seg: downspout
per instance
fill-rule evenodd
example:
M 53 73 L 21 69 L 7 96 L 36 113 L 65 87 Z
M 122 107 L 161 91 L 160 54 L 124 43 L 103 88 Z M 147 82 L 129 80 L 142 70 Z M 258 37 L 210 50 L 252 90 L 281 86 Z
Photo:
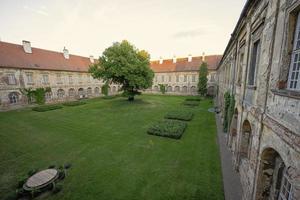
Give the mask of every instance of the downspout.
M 267 69 L 267 73 L 266 80 L 267 80 L 266 85 L 265 99 L 263 107 L 263 111 L 261 115 L 260 124 L 260 129 L 258 141 L 258 149 L 256 157 L 257 159 L 256 169 L 254 173 L 255 182 L 253 183 L 257 183 L 258 178 L 258 173 L 260 165 L 259 160 L 259 155 L 261 142 L 262 132 L 263 122 L 263 118 L 266 112 L 266 110 L 268 99 L 268 94 L 270 83 L 270 78 L 271 70 L 273 62 L 273 58 L 275 42 L 277 25 L 278 21 L 279 10 L 280 4 L 280 0 L 277 1 L 276 10 L 274 24 L 272 40 L 271 47 L 270 46 L 271 53 L 269 59 L 269 64 Z M 257 184 L 256 185 L 256 186 L 252 188 L 252 198 L 253 200 L 256 196 L 256 192 Z

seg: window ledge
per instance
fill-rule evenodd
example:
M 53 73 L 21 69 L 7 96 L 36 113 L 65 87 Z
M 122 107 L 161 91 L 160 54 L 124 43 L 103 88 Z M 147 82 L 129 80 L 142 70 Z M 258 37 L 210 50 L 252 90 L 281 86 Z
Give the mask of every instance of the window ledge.
M 257 86 L 253 85 L 248 85 L 247 88 L 248 89 L 256 90 L 257 88 Z
M 277 95 L 291 98 L 300 99 L 300 92 L 298 91 L 293 91 L 285 89 L 272 89 L 271 92 L 272 90 L 273 94 Z

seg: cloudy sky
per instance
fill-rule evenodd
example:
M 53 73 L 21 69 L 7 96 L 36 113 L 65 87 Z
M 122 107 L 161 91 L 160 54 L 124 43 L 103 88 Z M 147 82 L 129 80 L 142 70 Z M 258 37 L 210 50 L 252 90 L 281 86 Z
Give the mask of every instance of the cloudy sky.
M 203 51 L 207 54 L 222 54 L 225 48 L 246 0 L 183 0 L 179 1 L 173 0 L 0 0 L 0 35 L 1 41 L 16 43 L 21 44 L 22 39 L 31 41 L 32 46 L 42 48 L 58 51 L 62 51 L 64 45 L 68 48 L 71 54 L 75 54 L 85 56 L 93 55 L 97 57 L 109 46 L 115 41 L 128 40 L 140 49 L 145 49 L 150 53 L 152 59 L 156 59 L 160 57 L 169 58 L 173 56 L 201 55 Z

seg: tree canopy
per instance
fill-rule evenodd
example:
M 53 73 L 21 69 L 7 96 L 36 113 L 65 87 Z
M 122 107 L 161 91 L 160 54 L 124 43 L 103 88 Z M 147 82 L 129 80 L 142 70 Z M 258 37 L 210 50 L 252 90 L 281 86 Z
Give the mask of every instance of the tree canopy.
M 201 96 L 205 96 L 207 93 L 207 83 L 208 79 L 207 78 L 208 72 L 207 63 L 203 62 L 200 67 L 199 72 L 199 77 L 198 88 L 198 92 Z
M 154 76 L 154 72 L 150 68 L 150 56 L 147 51 L 143 50 L 139 50 L 134 46 L 124 39 L 121 43 L 119 42 L 114 43 L 114 44 L 106 49 L 100 57 L 98 62 L 90 66 L 89 72 L 91 73 L 94 78 L 102 79 L 107 83 L 114 83 L 122 85 L 123 94 L 127 96 L 129 100 L 134 100 L 134 96 L 141 93 L 139 91 L 143 89 L 146 89 L 152 86 L 152 81 Z

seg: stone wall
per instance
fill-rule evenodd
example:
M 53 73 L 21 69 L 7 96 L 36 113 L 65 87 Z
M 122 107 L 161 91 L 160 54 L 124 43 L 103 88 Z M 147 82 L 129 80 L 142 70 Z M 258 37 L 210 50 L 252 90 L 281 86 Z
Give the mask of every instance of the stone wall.
M 300 91 L 291 91 L 287 89 L 287 83 L 289 68 L 291 60 L 291 45 L 295 31 L 295 17 L 300 11 L 300 2 L 293 0 L 259 0 L 254 1 L 248 1 L 225 52 L 222 60 L 217 71 L 218 79 L 218 87 L 217 102 L 224 117 L 224 93 L 227 91 L 234 95 L 236 102 L 236 123 L 230 125 L 228 146 L 231 150 L 235 169 L 239 171 L 243 190 L 243 200 L 262 199 L 278 199 L 285 177 L 292 186 L 291 196 L 295 199 L 300 199 Z M 260 45 L 254 76 L 254 84 L 249 84 L 249 79 L 253 58 L 254 46 L 258 40 Z M 247 150 L 247 156 L 244 151 L 246 144 Z

